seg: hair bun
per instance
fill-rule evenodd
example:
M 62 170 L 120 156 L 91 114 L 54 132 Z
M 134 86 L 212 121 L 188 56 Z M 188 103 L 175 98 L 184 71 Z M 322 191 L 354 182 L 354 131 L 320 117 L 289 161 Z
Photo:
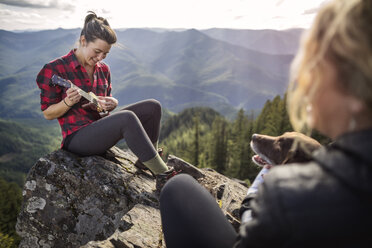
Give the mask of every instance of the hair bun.
M 115 34 L 114 30 L 112 30 L 108 22 L 105 18 L 101 17 L 98 17 L 95 12 L 91 11 L 88 11 L 88 15 L 85 17 L 85 21 L 84 26 L 81 32 L 81 36 L 84 35 L 87 42 L 91 42 L 98 38 L 102 40 L 104 40 L 109 44 L 114 44 L 117 40 L 116 34 Z
M 85 17 L 85 21 L 84 25 L 85 25 L 91 21 L 97 18 L 98 18 L 95 12 L 91 11 L 88 11 L 89 14 Z

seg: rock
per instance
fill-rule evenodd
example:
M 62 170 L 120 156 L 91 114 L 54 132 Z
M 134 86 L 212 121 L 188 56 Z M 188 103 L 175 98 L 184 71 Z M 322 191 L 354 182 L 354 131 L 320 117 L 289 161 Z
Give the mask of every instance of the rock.
M 30 171 L 27 177 L 23 192 L 23 202 L 16 226 L 17 232 L 22 239 L 19 247 L 131 247 L 135 248 L 150 247 L 161 248 L 165 246 L 162 234 L 158 197 L 155 191 L 155 181 L 151 174 L 137 169 L 134 164 L 138 158 L 129 151 L 123 151 L 113 146 L 104 156 L 80 157 L 63 150 L 58 150 L 39 159 Z M 237 213 L 241 202 L 247 191 L 246 187 L 210 169 L 199 169 L 172 155 L 169 159 L 173 165 L 182 163 L 190 168 L 190 173 L 194 173 L 198 181 L 209 190 L 219 204 L 229 220 L 237 228 L 239 224 Z
M 187 162 L 173 155 L 169 155 L 167 163 L 167 165 L 172 167 L 177 171 L 181 171 L 185 173 L 190 175 L 196 179 L 199 179 L 204 177 L 205 175 L 199 169 Z
M 153 247 L 160 248 L 165 247 L 161 226 L 160 213 L 158 209 L 140 204 L 136 204 L 122 219 L 123 223 L 123 229 L 118 230 L 110 237 L 106 241 L 100 242 L 96 242 L 94 241 L 90 242 L 86 245 L 82 246 L 82 248 L 108 247 L 123 247 L 127 248 L 146 247 Z

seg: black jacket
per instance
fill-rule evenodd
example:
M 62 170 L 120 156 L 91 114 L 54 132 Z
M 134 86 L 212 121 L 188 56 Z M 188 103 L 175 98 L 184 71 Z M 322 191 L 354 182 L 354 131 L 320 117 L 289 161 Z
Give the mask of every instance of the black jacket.
M 241 226 L 239 237 L 235 247 L 324 247 L 372 247 L 372 130 L 346 134 L 338 139 L 330 145 L 322 148 L 314 153 L 314 161 L 304 164 L 294 164 L 275 167 L 265 176 L 264 182 L 260 187 L 256 196 L 247 196 L 243 203 L 242 208 L 251 210 L 253 220 Z

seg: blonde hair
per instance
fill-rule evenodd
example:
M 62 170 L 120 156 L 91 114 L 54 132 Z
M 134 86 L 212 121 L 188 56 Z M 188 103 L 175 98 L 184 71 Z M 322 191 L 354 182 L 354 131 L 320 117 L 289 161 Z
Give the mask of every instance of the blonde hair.
M 287 99 L 287 107 L 291 122 L 295 131 L 305 132 L 309 132 L 306 119 L 308 118 L 306 109 L 310 101 L 323 79 L 323 75 L 327 73 L 324 69 L 324 64 L 329 61 L 335 69 L 340 84 L 340 88 L 347 91 L 364 102 L 368 109 L 372 110 L 372 0 L 334 0 L 325 5 L 319 12 L 311 28 L 303 35 L 300 48 L 292 64 Z

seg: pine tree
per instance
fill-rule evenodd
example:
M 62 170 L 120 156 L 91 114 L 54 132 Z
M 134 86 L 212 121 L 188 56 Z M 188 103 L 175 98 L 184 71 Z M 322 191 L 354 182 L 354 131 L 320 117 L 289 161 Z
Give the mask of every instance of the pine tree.
M 280 96 L 276 96 L 270 103 L 268 107 L 267 112 L 263 113 L 266 115 L 264 117 L 265 121 L 263 124 L 263 128 L 261 131 L 262 134 L 265 134 L 275 136 L 280 132 L 279 127 L 280 129 L 280 124 L 282 117 L 280 112 L 279 111 L 280 103 L 281 105 L 281 100 Z
M 262 111 L 258 117 L 255 124 L 255 133 L 266 134 L 266 135 L 277 136 L 282 134 L 285 132 L 293 130 L 289 121 L 288 113 L 287 113 L 286 109 L 285 96 L 283 100 L 278 94 L 272 101 L 268 100 L 265 104 Z
M 19 237 L 15 231 L 15 226 L 20 208 L 22 200 L 21 190 L 19 186 L 15 183 L 9 183 L 4 180 L 0 178 L 0 232 L 3 236 L 3 239 L 11 240 L 12 241 L 19 242 Z
M 214 121 L 212 125 L 212 129 L 209 138 L 209 163 L 208 163 L 210 167 L 221 173 L 224 173 L 226 169 L 227 153 L 227 123 L 225 119 L 221 117 L 217 117 Z
M 244 142 L 242 148 L 241 158 L 241 162 L 239 170 L 238 178 L 243 180 L 248 179 L 250 180 L 248 181 L 253 181 L 253 180 L 257 174 L 259 169 L 256 164 L 253 163 L 252 158 L 253 154 L 254 154 L 250 146 L 250 141 L 253 134 L 253 124 L 254 126 L 253 120 L 248 120 L 247 125 L 244 130 L 243 137 Z
M 269 100 L 268 99 L 265 103 L 263 108 L 261 112 L 258 116 L 255 122 L 254 131 L 256 133 L 258 133 L 262 134 L 264 129 L 265 129 L 267 123 L 269 118 L 268 117 L 269 113 L 271 110 L 271 101 Z
M 193 157 L 192 164 L 196 166 L 200 165 L 199 164 L 200 146 L 199 144 L 200 137 L 199 122 L 200 124 L 199 117 L 197 116 L 195 117 L 194 118 L 194 133 L 193 150 Z
M 229 165 L 228 170 L 226 173 L 230 176 L 238 178 L 242 178 L 240 174 L 243 169 L 241 168 L 247 164 L 246 155 L 246 144 L 250 142 L 247 140 L 247 136 L 245 131 L 248 124 L 248 120 L 245 114 L 243 109 L 240 109 L 235 120 L 232 124 L 231 132 L 231 136 L 229 144 Z
M 293 131 L 293 129 L 289 119 L 289 116 L 286 107 L 286 101 L 287 97 L 285 93 L 283 100 L 280 103 L 278 107 L 278 111 L 280 112 L 282 117 L 281 119 L 280 126 L 279 131 L 280 129 L 280 134 L 284 134 L 282 133 Z

